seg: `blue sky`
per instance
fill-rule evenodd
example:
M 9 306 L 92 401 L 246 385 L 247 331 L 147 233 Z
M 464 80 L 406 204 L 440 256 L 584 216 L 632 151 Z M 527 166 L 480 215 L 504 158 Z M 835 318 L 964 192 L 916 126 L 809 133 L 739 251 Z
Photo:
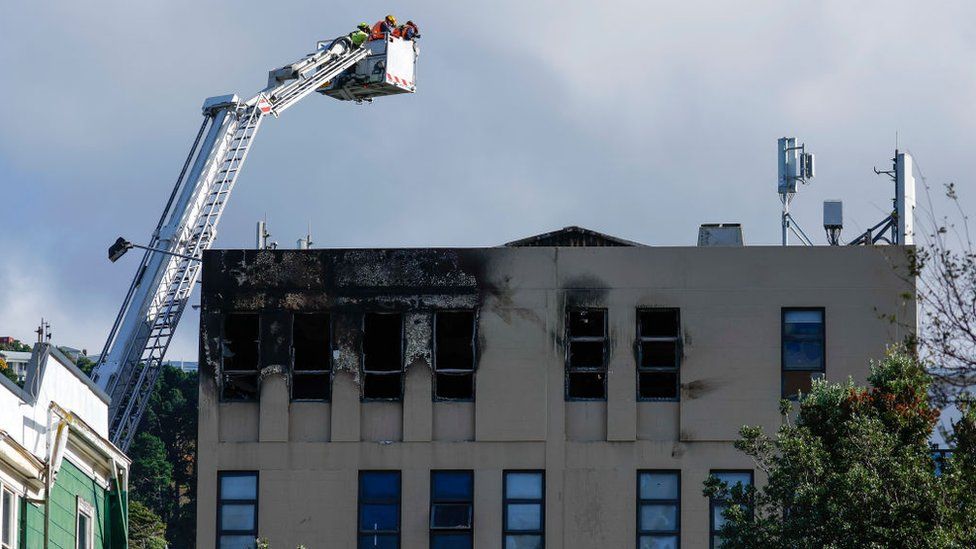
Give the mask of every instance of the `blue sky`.
M 263 87 L 267 70 L 302 57 L 318 40 L 349 31 L 360 19 L 371 23 L 389 11 L 418 22 L 423 34 L 417 93 L 360 106 L 314 97 L 264 125 L 220 227 L 217 247 L 252 247 L 255 221 L 267 216 L 274 239 L 289 248 L 310 223 L 317 246 L 486 246 L 569 225 L 580 225 L 653 245 L 693 245 L 701 222 L 742 222 L 748 244 L 777 244 L 779 236 L 775 138 L 796 134 L 818 157 L 818 177 L 799 195 L 793 212 L 807 232 L 823 243 L 819 209 L 824 199 L 843 198 L 849 238 L 884 217 L 892 186 L 871 172 L 872 166 L 887 167 L 897 131 L 932 185 L 957 181 L 968 211 L 976 211 L 970 159 L 976 121 L 976 6 L 972 2 L 842 1 L 665 2 L 649 1 L 558 2 L 554 1 L 432 2 L 190 1 L 144 2 L 94 0 L 87 2 L 9 2 L 0 21 L 0 87 L 5 108 L 0 116 L 0 201 L 4 228 L 0 235 L 0 334 L 29 339 L 40 317 L 50 318 L 57 343 L 99 349 L 135 269 L 135 253 L 114 265 L 105 260 L 105 249 L 119 235 L 144 242 L 154 226 L 200 120 L 199 107 L 207 96 L 234 92 L 247 97 Z M 194 360 L 196 320 L 188 313 L 169 356 Z

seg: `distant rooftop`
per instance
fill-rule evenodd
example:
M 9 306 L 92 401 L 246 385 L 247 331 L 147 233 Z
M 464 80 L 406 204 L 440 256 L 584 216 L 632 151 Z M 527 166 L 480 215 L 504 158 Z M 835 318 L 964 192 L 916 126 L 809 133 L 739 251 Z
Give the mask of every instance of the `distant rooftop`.
M 569 226 L 555 231 L 540 234 L 506 243 L 505 247 L 641 247 L 646 245 L 576 226 Z

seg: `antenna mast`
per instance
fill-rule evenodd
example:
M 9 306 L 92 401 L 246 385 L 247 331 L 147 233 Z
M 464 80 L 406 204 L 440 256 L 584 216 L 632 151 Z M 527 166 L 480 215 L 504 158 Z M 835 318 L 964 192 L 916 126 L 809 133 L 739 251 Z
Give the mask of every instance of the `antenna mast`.
M 805 143 L 797 146 L 795 137 L 783 137 L 778 140 L 778 192 L 783 206 L 781 218 L 782 232 L 782 245 L 786 247 L 789 243 L 789 233 L 792 232 L 803 244 L 813 246 L 812 242 L 799 226 L 788 209 L 797 191 L 798 183 L 806 184 L 815 174 L 813 153 L 805 153 Z

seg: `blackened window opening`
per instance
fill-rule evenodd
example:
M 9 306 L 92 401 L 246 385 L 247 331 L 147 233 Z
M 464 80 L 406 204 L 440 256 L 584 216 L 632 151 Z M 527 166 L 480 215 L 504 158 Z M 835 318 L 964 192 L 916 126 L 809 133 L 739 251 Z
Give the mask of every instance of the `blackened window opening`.
M 473 311 L 439 311 L 434 314 L 434 366 L 435 370 L 434 387 L 435 400 L 474 400 L 475 342 L 475 316 Z
M 331 395 L 332 352 L 331 345 L 331 322 L 330 315 L 325 313 L 304 313 L 294 315 L 293 326 L 293 360 L 292 383 L 292 400 L 305 400 L 328 401 Z
M 398 313 L 368 313 L 364 315 L 363 330 L 363 398 L 369 400 L 398 400 L 402 398 L 403 362 L 403 328 L 402 315 Z
M 232 313 L 224 316 L 221 333 L 221 392 L 223 400 L 256 400 L 258 396 L 259 358 L 259 339 L 260 322 L 257 314 Z
M 670 308 L 638 309 L 638 339 L 637 343 L 638 367 L 638 400 L 679 400 L 679 372 L 681 356 L 679 310 Z
M 606 400 L 607 365 L 607 314 L 605 309 L 570 309 L 567 316 L 566 400 Z

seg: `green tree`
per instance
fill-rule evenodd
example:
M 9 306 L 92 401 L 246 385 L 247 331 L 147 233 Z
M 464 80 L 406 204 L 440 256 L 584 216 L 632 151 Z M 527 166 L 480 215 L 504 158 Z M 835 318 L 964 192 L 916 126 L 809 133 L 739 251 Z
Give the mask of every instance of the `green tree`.
M 132 465 L 130 479 L 130 493 L 131 499 L 144 504 L 161 516 L 171 511 L 173 503 L 170 491 L 172 483 L 173 467 L 168 459 L 164 443 L 155 435 L 145 432 L 140 432 L 130 450 Z
M 32 352 L 32 347 L 19 341 L 15 339 L 10 343 L 0 343 L 0 350 L 10 351 L 25 352 Z
M 730 503 L 724 514 L 726 521 L 720 532 L 725 541 L 723 548 L 883 548 L 898 547 L 927 548 L 976 547 L 976 412 L 968 407 L 951 436 L 957 451 L 943 462 L 942 475 L 937 474 L 928 441 L 939 414 L 929 401 L 930 377 L 913 357 L 898 348 L 871 369 L 868 389 L 848 384 L 816 383 L 811 392 L 801 400 L 795 421 L 791 421 L 792 405 L 783 402 L 784 423 L 773 438 L 758 427 L 743 427 L 735 447 L 750 456 L 769 481 L 761 487 L 730 487 L 711 476 L 705 483 L 705 496 L 726 498 Z
M 166 549 L 168 545 L 165 535 L 165 526 L 159 516 L 150 509 L 138 501 L 132 501 L 129 506 L 129 547 L 133 549 Z

